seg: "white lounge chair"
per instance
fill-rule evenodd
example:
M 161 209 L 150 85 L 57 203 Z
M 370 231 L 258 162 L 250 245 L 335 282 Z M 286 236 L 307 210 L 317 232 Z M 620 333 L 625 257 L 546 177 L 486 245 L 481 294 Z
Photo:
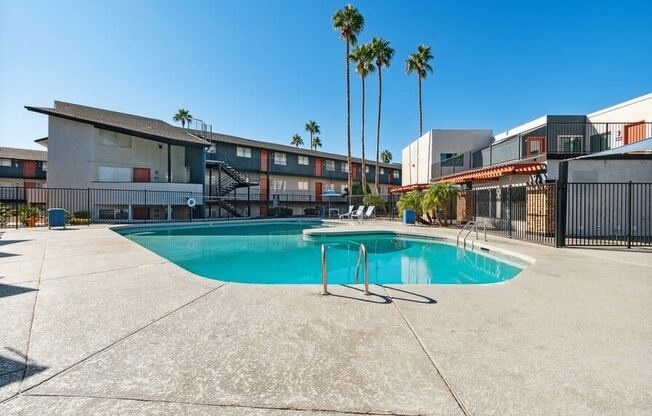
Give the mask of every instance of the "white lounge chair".
M 364 219 L 371 219 L 374 215 L 375 206 L 371 205 L 373 206 L 369 206 L 364 214 Z
M 351 214 L 350 218 L 353 219 L 360 219 L 363 217 L 364 209 L 364 205 L 360 205 L 357 210 L 353 213 Z
M 355 205 L 350 205 L 347 212 L 343 214 L 342 214 L 338 217 L 341 219 L 345 218 L 349 218 L 350 219 L 353 212 L 354 206 Z

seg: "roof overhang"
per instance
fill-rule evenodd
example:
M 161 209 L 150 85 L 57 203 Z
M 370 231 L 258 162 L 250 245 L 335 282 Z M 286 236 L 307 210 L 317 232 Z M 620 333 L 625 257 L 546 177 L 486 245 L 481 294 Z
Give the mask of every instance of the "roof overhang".
M 401 187 L 389 188 L 388 192 L 391 194 L 399 194 L 413 191 L 424 190 L 429 188 L 433 185 L 430 183 L 421 183 L 419 184 L 414 184 L 402 186 Z
M 27 110 L 47 115 L 91 125 L 101 129 L 112 131 L 163 143 L 185 146 L 206 148 L 210 146 L 209 142 L 199 143 L 181 140 L 176 139 L 159 135 L 151 134 L 105 123 L 65 114 L 48 110 L 48 109 L 39 107 L 25 106 Z
M 493 166 L 471 170 L 438 178 L 435 182 L 447 182 L 459 184 L 467 182 L 473 182 L 495 180 L 501 177 L 511 175 L 529 175 L 538 173 L 542 171 L 546 168 L 546 164 L 539 162 L 529 162 L 527 163 L 518 163 L 506 164 L 498 166 Z
M 589 159 L 612 158 L 616 158 L 620 156 L 625 156 L 632 152 L 652 152 L 652 137 L 644 140 L 607 150 L 587 155 L 581 156 L 574 159 Z

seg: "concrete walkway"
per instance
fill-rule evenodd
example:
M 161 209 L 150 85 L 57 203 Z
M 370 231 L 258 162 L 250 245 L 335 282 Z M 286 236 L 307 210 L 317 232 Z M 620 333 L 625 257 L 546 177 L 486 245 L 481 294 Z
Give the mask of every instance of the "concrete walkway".
M 42 229 L 1 230 L 0 250 L 0 414 L 253 415 L 355 414 L 452 415 L 649 414 L 652 404 L 652 252 L 648 250 L 557 249 L 489 236 L 489 244 L 497 249 L 518 252 L 536 260 L 515 279 L 496 285 L 451 285 L 371 287 L 375 295 L 367 298 L 354 288 L 332 287 L 335 296 L 320 296 L 318 286 L 267 286 L 224 283 L 197 277 L 100 225 L 61 231 Z M 417 227 L 414 231 L 443 236 L 455 235 L 453 231 Z M 371 228 L 407 230 L 389 222 L 375 222 Z

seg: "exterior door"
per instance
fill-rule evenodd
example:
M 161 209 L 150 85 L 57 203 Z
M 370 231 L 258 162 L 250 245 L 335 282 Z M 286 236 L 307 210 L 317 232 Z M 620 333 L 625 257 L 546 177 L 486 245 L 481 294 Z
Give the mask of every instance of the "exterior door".
M 545 153 L 545 144 L 546 140 L 545 136 L 527 136 L 526 156 L 532 156 L 539 155 Z
M 269 192 L 268 179 L 266 178 L 261 178 L 260 183 L 259 181 L 260 197 L 260 201 L 268 201 L 269 196 Z
M 268 162 L 269 154 L 268 150 L 261 150 L 260 153 L 260 171 L 263 172 L 267 172 L 268 170 Z
M 316 182 L 315 185 L 315 198 L 317 202 L 321 202 L 322 198 L 322 192 L 323 194 L 322 186 L 323 188 L 322 182 Z
M 624 132 L 624 143 L 625 145 L 637 142 L 646 138 L 645 122 L 636 123 L 625 125 Z
M 319 158 L 316 158 L 315 161 L 315 174 L 317 177 L 321 177 L 323 173 L 323 160 Z
M 358 165 L 352 163 L 352 171 L 353 169 L 352 175 L 352 179 L 353 181 L 357 181 L 358 179 Z
M 150 208 L 148 207 L 132 207 L 132 218 L 135 220 L 146 220 L 150 218 Z
M 148 168 L 133 168 L 133 182 L 150 182 L 150 169 Z
M 23 177 L 29 178 L 33 178 L 36 177 L 36 162 L 32 160 L 24 160 L 23 163 Z

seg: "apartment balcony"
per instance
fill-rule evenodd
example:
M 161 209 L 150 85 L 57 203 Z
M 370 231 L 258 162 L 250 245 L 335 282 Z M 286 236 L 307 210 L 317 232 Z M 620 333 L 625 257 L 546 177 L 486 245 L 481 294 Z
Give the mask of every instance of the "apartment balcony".
M 539 126 L 519 133 L 496 142 L 488 147 L 464 153 L 431 165 L 431 179 L 436 180 L 446 176 L 463 172 L 469 170 L 522 161 L 539 162 L 547 160 L 560 160 L 598 152 L 619 147 L 652 137 L 652 122 L 605 122 L 601 123 L 581 122 L 549 122 Z

